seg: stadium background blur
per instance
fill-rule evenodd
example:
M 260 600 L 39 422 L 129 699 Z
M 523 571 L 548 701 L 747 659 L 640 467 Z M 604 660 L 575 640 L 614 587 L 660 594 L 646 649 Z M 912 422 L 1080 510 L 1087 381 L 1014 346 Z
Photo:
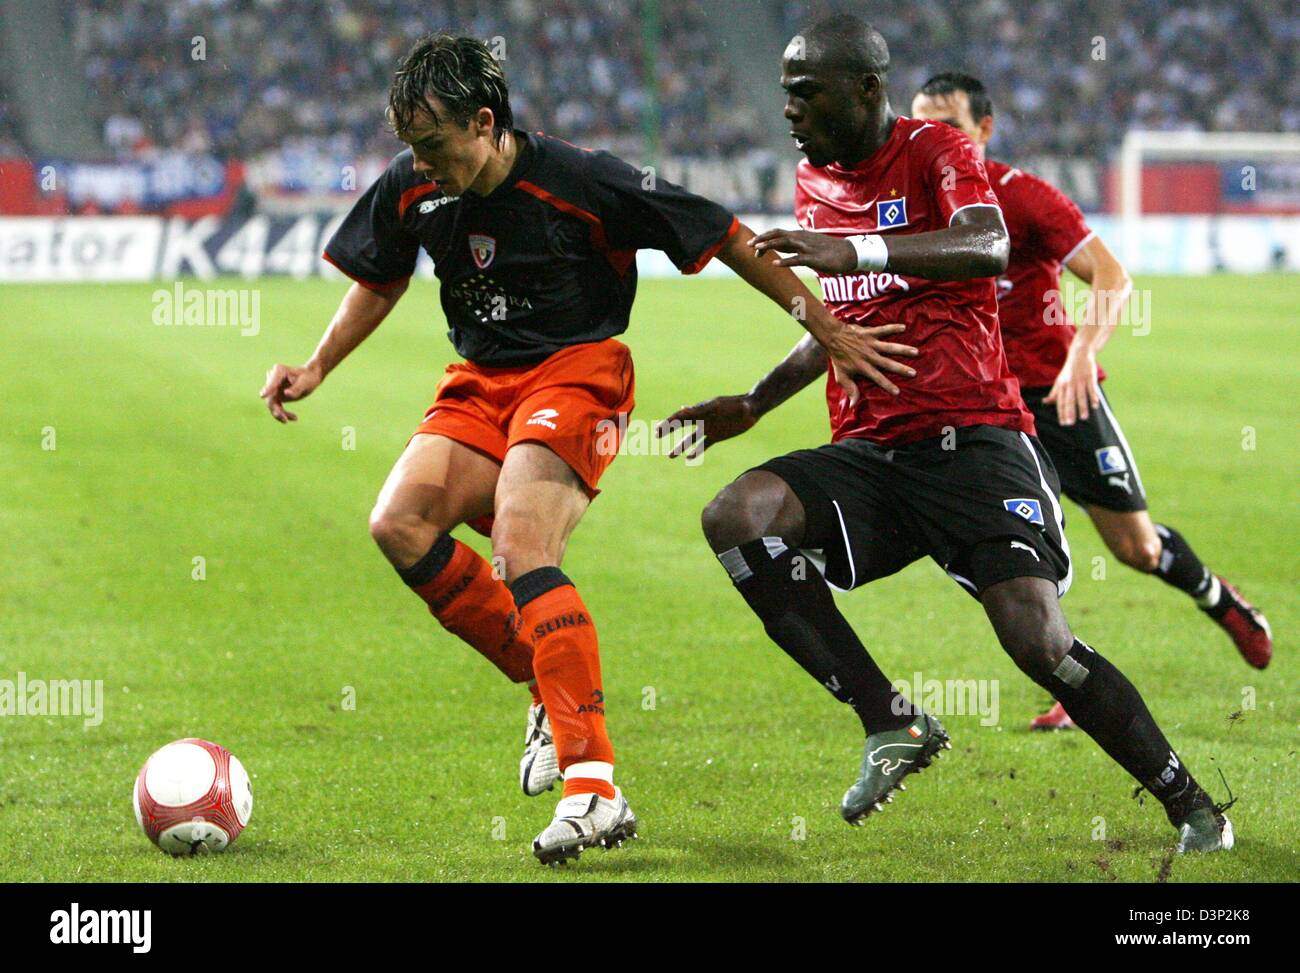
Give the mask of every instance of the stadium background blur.
M 414 37 L 437 28 L 470 33 L 490 42 L 505 64 L 518 125 L 615 152 L 742 212 L 788 214 L 796 155 L 786 135 L 776 74 L 780 49 L 801 23 L 824 12 L 860 8 L 846 0 L 713 2 L 697 0 L 448 0 L 442 3 L 312 0 L 11 0 L 0 15 L 0 215 L 157 214 L 186 217 L 337 213 L 374 178 L 400 146 L 383 124 L 384 96 L 394 65 Z M 890 91 L 896 109 L 905 113 L 918 84 L 938 70 L 965 69 L 983 78 L 994 99 L 997 127 L 990 153 L 1037 172 L 1065 189 L 1089 213 L 1113 212 L 1118 205 L 1117 156 L 1125 131 L 1300 132 L 1300 9 L 1282 0 L 1120 3 L 1091 0 L 1063 7 L 1048 0 L 983 0 L 963 5 L 882 3 L 870 12 L 892 48 Z M 1142 190 L 1142 212 L 1291 215 L 1300 212 L 1300 157 L 1266 160 L 1248 191 L 1238 187 L 1242 158 L 1147 165 Z M 1275 230 L 1252 270 L 1294 264 L 1293 232 Z M 1149 267 L 1157 271 L 1212 269 L 1226 262 L 1214 255 L 1206 260 Z M 11 279 L 34 279 L 10 265 L 0 271 Z

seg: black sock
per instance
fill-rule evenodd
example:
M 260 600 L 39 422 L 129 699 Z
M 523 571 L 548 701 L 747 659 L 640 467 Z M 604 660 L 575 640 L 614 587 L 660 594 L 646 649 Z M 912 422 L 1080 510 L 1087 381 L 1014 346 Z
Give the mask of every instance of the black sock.
M 508 585 L 513 596 L 517 607 L 521 609 L 531 601 L 555 588 L 574 584 L 559 567 L 541 567 L 528 572 L 514 579 Z
M 405 569 L 397 568 L 397 573 L 408 586 L 417 588 L 434 579 L 449 563 L 455 551 L 455 542 L 450 534 L 441 534 L 435 540 L 429 551 L 415 564 Z
M 1154 573 L 1167 583 L 1199 600 L 1215 589 L 1217 580 L 1203 564 L 1179 532 L 1164 525 L 1156 524 L 1155 528 L 1162 541 L 1163 549 Z M 1213 605 L 1202 605 L 1208 609 Z
M 1075 723 L 1092 737 L 1102 749 L 1143 785 L 1165 808 L 1171 822 L 1176 823 L 1209 799 L 1177 756 L 1149 712 L 1140 694 L 1121 672 L 1076 637 L 1071 649 L 1049 678 L 1046 686 L 1063 705 Z
M 779 538 L 761 538 L 723 552 L 717 556 L 731 576 L 735 586 L 764 625 L 766 632 L 787 654 L 837 698 L 855 710 L 868 734 L 907 726 L 915 716 L 910 703 L 896 691 L 872 659 L 834 603 L 833 595 L 816 566 L 804 555 L 789 550 Z

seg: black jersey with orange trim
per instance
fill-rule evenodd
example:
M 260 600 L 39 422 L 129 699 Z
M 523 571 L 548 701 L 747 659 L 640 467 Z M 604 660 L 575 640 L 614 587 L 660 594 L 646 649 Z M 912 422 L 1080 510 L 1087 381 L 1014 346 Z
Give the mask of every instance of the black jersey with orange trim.
M 400 284 L 413 273 L 420 246 L 429 253 L 441 285 L 441 302 L 456 352 L 479 365 L 503 368 L 537 363 L 563 347 L 611 338 L 626 331 L 637 285 L 636 251 L 641 248 L 662 250 L 683 273 L 697 273 L 740 226 L 726 209 L 604 152 L 581 149 L 555 137 L 515 131 L 520 153 L 508 178 L 488 195 L 448 196 L 414 170 L 411 150 L 398 154 L 377 181 L 362 195 L 326 247 L 325 258 L 359 283 L 378 291 Z

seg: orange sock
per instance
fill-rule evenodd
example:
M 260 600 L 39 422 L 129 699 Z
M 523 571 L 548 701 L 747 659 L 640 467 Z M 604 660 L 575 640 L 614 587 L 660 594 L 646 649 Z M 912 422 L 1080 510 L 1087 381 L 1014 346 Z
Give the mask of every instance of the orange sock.
M 430 611 L 446 629 L 472 646 L 514 682 L 533 681 L 533 645 L 522 627 L 521 618 L 509 589 L 500 578 L 494 577 L 491 566 L 470 547 L 443 534 L 423 559 L 412 567 L 398 572 L 415 593 L 425 601 Z M 529 687 L 538 702 L 541 698 L 535 687 Z
M 613 800 L 616 796 L 616 791 L 612 783 L 594 778 L 574 777 L 566 777 L 563 784 L 562 797 L 568 797 L 574 794 L 585 794 L 596 793 L 609 800 Z
M 533 639 L 533 666 L 550 721 L 561 771 L 572 763 L 589 761 L 614 762 L 613 749 L 606 732 L 604 705 L 596 629 L 587 608 L 568 578 L 557 568 L 546 567 L 532 571 L 513 581 L 511 588 L 522 616 L 525 630 Z M 602 787 L 587 787 L 582 792 L 604 793 Z M 596 784 L 605 784 L 613 798 L 612 787 L 597 779 Z M 566 782 L 565 794 L 571 793 Z

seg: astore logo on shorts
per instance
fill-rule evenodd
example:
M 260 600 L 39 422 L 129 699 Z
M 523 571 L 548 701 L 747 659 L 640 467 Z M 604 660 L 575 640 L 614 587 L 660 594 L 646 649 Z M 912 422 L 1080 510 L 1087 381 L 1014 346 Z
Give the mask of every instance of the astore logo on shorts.
M 526 422 L 527 425 L 540 425 L 545 426 L 553 430 L 557 429 L 556 423 L 550 421 L 559 415 L 558 411 L 550 408 L 536 411 Z

